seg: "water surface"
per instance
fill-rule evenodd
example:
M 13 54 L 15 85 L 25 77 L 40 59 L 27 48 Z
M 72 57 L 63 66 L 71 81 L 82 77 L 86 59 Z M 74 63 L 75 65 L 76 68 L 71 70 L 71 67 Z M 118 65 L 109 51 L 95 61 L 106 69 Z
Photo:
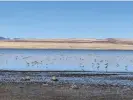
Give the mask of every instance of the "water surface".
M 77 71 L 96 71 L 101 72 L 99 71 L 106 72 L 133 72 L 133 51 L 131 50 L 125 50 L 127 51 L 121 50 L 69 50 L 49 49 L 40 49 L 42 50 L 36 49 L 0 49 L 0 69 L 3 70 L 42 70 L 46 71 L 53 70 L 58 70 L 62 71 L 66 70 Z

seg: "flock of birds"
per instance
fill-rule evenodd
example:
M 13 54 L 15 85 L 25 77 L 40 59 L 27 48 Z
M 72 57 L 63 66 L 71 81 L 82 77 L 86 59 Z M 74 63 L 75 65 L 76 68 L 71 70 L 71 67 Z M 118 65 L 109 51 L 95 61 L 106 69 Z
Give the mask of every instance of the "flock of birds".
M 65 61 L 68 65 L 70 61 L 73 61 L 73 63 L 77 63 L 80 65 L 76 67 L 80 67 L 83 72 L 85 67 L 89 67 L 91 66 L 86 66 L 84 62 L 90 63 L 89 59 L 88 59 L 91 55 L 88 54 L 88 56 L 87 54 L 88 58 L 84 57 L 84 56 L 83 54 L 81 58 L 81 56 L 71 55 L 72 56 L 68 55 L 61 54 L 55 55 L 51 55 L 53 56 L 47 55 L 37 55 L 38 58 L 37 59 L 35 55 L 29 56 L 24 56 L 23 54 L 21 55 L 12 55 L 14 56 L 16 61 L 19 60 L 24 60 L 27 67 L 34 66 L 38 67 L 40 66 L 44 66 L 44 64 L 47 69 L 48 67 L 48 65 L 52 64 L 54 66 L 55 63 L 59 61 L 61 62 Z M 94 55 L 93 60 L 91 60 L 91 65 L 92 69 L 96 68 L 98 72 L 100 69 L 102 63 L 102 67 L 104 65 L 105 70 L 107 73 L 109 65 L 109 63 L 110 65 L 109 60 L 105 59 L 107 58 L 103 59 L 102 60 L 102 56 L 101 59 L 100 56 L 95 57 Z M 128 65 L 129 64 L 125 65 L 125 71 L 128 71 Z M 116 67 L 120 67 L 120 66 L 119 62 L 116 62 Z M 0 54 L 0 57 L 4 56 L 6 54 L 2 53 L 4 54 Z M 8 62 L 6 59 L 6 64 L 8 64 Z M 130 60 L 130 62 L 133 62 L 133 60 Z M 33 59 L 35 58 L 38 60 Z M 43 58 L 44 56 L 45 58 L 45 59 Z M 72 60 L 73 58 L 74 60 L 74 61 Z M 119 55 L 118 57 L 120 57 Z M 98 59 L 100 58 L 100 60 Z

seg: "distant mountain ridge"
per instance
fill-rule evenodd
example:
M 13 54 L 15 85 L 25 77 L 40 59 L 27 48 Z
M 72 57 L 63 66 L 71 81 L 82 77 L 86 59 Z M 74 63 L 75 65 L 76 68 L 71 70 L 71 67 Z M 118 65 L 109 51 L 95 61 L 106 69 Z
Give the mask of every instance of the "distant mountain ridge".
M 12 38 L 7 38 L 0 36 L 0 40 L 19 40 L 21 38 L 16 38 L 10 39 Z
M 10 40 L 10 38 L 1 37 L 0 35 L 0 40 Z
M 0 36 L 0 40 L 5 40 L 7 38 L 1 37 Z

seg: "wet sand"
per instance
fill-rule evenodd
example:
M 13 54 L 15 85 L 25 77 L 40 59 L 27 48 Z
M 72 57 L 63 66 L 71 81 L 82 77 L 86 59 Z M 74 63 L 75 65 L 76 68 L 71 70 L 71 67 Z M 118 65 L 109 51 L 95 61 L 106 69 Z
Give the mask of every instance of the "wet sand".
M 123 81 L 126 83 L 132 82 L 132 73 L 107 73 L 107 75 L 103 73 L 88 73 L 84 74 L 83 72 L 81 73 L 76 73 L 74 72 L 73 74 L 66 72 L 18 72 L 0 72 L 0 100 L 132 100 L 133 98 L 133 86 L 129 84 L 129 85 L 124 84 L 119 82 L 119 81 Z M 31 80 L 26 81 L 22 81 L 21 78 L 27 76 L 31 77 Z M 59 81 L 52 81 L 51 78 L 52 76 L 56 76 L 58 80 Z M 90 81 L 97 81 L 97 78 L 102 80 L 99 81 L 94 84 Z M 109 80 L 108 79 L 113 82 L 111 83 L 107 81 L 103 84 L 102 81 L 107 80 Z M 77 88 L 72 88 L 73 84 L 77 86 Z M 67 79 L 72 78 L 72 80 L 78 80 L 76 81 L 72 81 Z M 114 82 L 112 81 L 116 78 L 117 81 Z M 88 82 L 84 79 L 87 78 Z M 83 79 L 84 80 L 80 80 L 79 78 Z M 123 80 L 123 76 L 124 78 L 124 80 Z M 127 80 L 128 81 L 124 81 L 125 80 Z M 103 78 L 104 80 L 101 79 Z

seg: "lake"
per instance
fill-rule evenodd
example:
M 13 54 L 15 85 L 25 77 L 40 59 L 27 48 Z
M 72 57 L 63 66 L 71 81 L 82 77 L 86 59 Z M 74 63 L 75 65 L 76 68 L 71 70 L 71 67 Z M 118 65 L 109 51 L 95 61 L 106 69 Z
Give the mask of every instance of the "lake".
M 132 72 L 133 70 L 133 51 L 131 50 L 125 50 L 127 51 L 121 50 L 69 50 L 49 49 L 0 49 L 0 70 L 20 70 L 25 71 L 23 70 L 30 71 L 74 71 L 87 71 L 106 72 Z

